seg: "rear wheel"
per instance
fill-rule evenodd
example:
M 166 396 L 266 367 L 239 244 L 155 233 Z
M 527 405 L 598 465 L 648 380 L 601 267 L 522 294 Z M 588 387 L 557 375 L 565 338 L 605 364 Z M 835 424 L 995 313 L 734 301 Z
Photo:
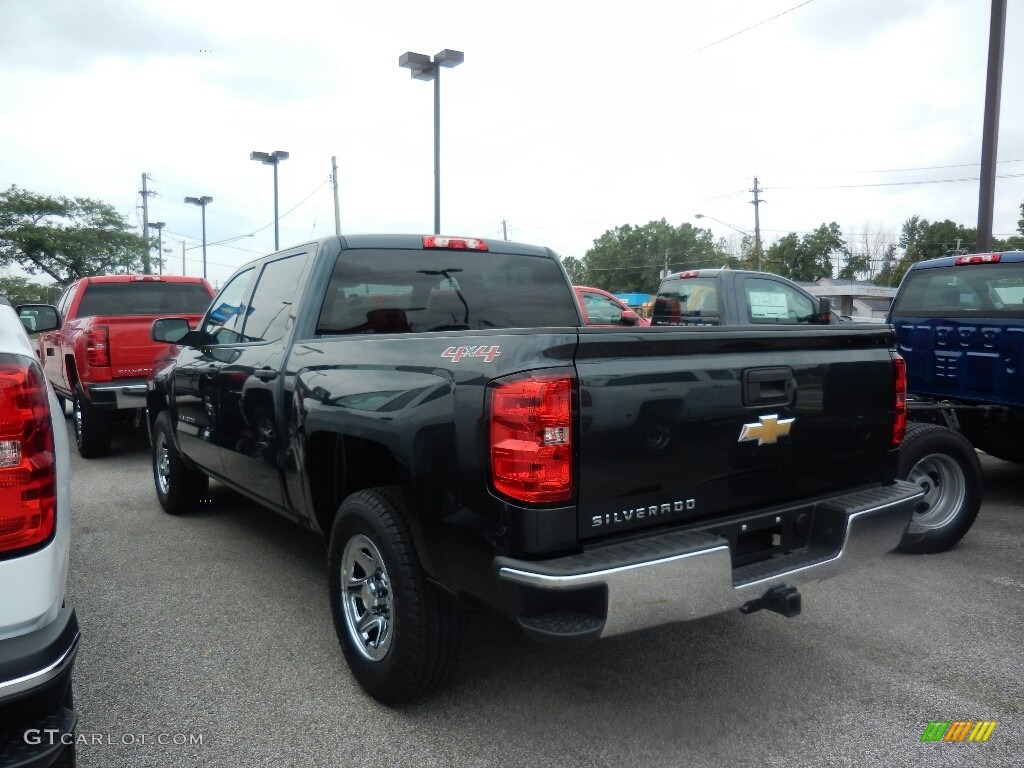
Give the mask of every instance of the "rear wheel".
M 925 494 L 916 504 L 913 515 L 899 547 L 901 551 L 912 553 L 936 553 L 948 549 L 958 542 L 972 526 L 980 509 L 982 490 L 980 462 L 971 443 L 959 433 L 941 426 L 926 424 L 909 424 L 899 454 L 898 477 L 919 485 Z
M 84 458 L 99 457 L 108 454 L 111 444 L 111 420 L 109 414 L 94 407 L 86 397 L 80 384 L 76 389 L 72 412 L 76 444 L 80 455 Z
M 356 492 L 343 501 L 334 523 L 329 542 L 329 593 L 336 632 L 352 674 L 367 693 L 386 705 L 408 701 L 430 692 L 445 680 L 453 668 L 457 650 L 458 612 L 430 586 L 422 569 L 408 527 L 404 500 L 399 487 L 385 487 Z
M 208 491 L 209 477 L 201 471 L 184 463 L 174 444 L 171 420 L 169 412 L 165 410 L 158 414 L 153 426 L 152 460 L 154 481 L 158 500 L 165 511 L 170 514 L 179 515 L 194 511 Z

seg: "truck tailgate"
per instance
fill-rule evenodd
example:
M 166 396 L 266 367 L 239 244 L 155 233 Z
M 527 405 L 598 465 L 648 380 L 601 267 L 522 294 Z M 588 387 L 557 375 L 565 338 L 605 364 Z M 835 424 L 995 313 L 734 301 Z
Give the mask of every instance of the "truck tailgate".
M 104 326 L 108 327 L 111 376 L 116 378 L 147 377 L 151 374 L 155 360 L 159 356 L 167 353 L 168 345 L 152 341 L 150 334 L 155 317 L 133 316 L 113 316 L 91 318 L 92 326 Z M 190 316 L 180 315 L 187 317 L 192 328 L 199 322 L 201 316 L 195 315 Z
M 717 519 L 878 482 L 892 475 L 889 467 L 894 409 L 894 368 L 890 351 L 892 332 L 890 328 L 741 328 L 651 329 L 635 334 L 582 330 L 576 360 L 580 391 L 578 521 L 580 538 L 589 539 L 652 526 Z

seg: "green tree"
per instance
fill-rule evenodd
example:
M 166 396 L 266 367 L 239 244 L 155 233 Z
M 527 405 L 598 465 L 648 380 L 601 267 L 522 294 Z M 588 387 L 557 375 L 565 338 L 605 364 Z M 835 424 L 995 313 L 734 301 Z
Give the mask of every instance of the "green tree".
M 909 267 L 919 261 L 936 258 L 958 253 L 970 253 L 976 251 L 977 230 L 959 225 L 948 219 L 940 222 L 931 222 L 914 215 L 903 224 L 899 244 L 904 251 L 902 256 L 893 268 L 890 285 L 897 285 Z
M 62 286 L 81 277 L 120 271 L 139 272 L 142 268 L 142 251 L 152 240 L 132 232 L 128 222 L 108 204 L 88 198 L 53 197 L 24 190 L 13 185 L 0 195 L 0 266 L 18 265 L 30 274 L 46 274 Z
M 833 277 L 833 256 L 838 255 L 847 255 L 846 243 L 837 222 L 832 222 L 827 225 L 823 223 L 815 230 L 798 239 L 796 233 L 790 233 L 771 245 L 765 253 L 764 265 L 766 269 L 798 281 L 813 282 L 825 277 Z
M 573 285 L 583 285 L 586 277 L 586 265 L 585 261 L 572 256 L 562 257 L 562 262 Z
M 739 262 L 724 251 L 720 244 L 715 244 L 711 231 L 695 228 L 687 222 L 675 228 L 662 219 L 642 226 L 623 225 L 607 231 L 596 240 L 584 259 L 586 267 L 585 284 L 615 292 L 654 293 L 659 285 L 662 273 L 667 265 L 669 272 L 710 267 L 737 266 Z
M 31 281 L 21 276 L 6 276 L 0 278 L 0 295 L 6 298 L 14 305 L 25 303 L 54 303 L 58 294 L 53 284 L 45 285 Z
M 854 281 L 870 274 L 871 270 L 871 260 L 868 254 L 852 254 L 847 257 L 844 267 L 839 271 L 838 276 L 840 279 Z

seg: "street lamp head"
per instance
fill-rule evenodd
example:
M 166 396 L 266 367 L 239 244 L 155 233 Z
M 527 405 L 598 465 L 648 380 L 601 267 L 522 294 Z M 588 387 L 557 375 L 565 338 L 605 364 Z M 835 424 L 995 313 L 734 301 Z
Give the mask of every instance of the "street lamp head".
M 445 49 L 438 53 L 433 58 L 433 62 L 435 66 L 454 67 L 464 62 L 464 52 L 450 49 Z
M 290 155 L 285 151 L 275 151 L 270 153 L 254 151 L 249 154 L 251 160 L 260 162 L 267 165 L 277 165 L 279 161 L 288 159 Z
M 698 213 L 696 214 L 695 214 L 694 218 L 699 219 L 700 219 L 704 218 L 704 214 Z
M 409 51 L 401 55 L 399 59 L 399 66 L 411 70 L 411 76 L 413 79 L 430 80 L 434 77 L 435 68 L 429 56 Z
M 185 197 L 184 202 L 193 204 L 203 206 L 213 201 L 213 198 L 209 196 L 203 196 L 199 197 Z
M 151 222 L 146 225 L 150 228 L 152 228 L 160 230 L 165 226 L 165 222 Z

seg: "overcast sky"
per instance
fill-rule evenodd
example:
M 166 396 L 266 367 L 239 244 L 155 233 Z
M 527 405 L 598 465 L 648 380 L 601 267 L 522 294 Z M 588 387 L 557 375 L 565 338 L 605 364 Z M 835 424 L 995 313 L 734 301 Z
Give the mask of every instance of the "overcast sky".
M 500 238 L 504 219 L 511 239 L 551 246 L 562 255 L 582 257 L 604 231 L 659 219 L 708 227 L 718 236 L 739 236 L 704 213 L 742 230 L 753 230 L 753 177 L 764 188 L 761 227 L 766 241 L 836 220 L 850 240 L 867 231 L 898 230 L 910 215 L 976 226 L 990 0 L 597 0 L 384 2 L 217 0 L 0 0 L 0 184 L 48 194 L 98 198 L 141 223 L 141 174 L 150 173 L 150 221 L 165 221 L 164 244 L 174 248 L 167 271 L 181 273 L 181 241 L 187 242 L 187 273 L 201 273 L 200 211 L 182 197 L 208 195 L 207 240 L 242 239 L 208 248 L 208 275 L 220 283 L 241 264 L 273 249 L 273 169 L 249 160 L 251 150 L 291 152 L 280 168 L 281 247 L 335 231 L 329 158 L 338 156 L 342 232 L 430 232 L 433 225 L 433 88 L 397 65 L 406 50 L 432 55 L 448 47 L 465 52 L 465 63 L 442 74 L 442 232 Z M 1024 1 L 1009 0 L 994 225 L 996 236 L 1015 233 L 1024 186 Z

